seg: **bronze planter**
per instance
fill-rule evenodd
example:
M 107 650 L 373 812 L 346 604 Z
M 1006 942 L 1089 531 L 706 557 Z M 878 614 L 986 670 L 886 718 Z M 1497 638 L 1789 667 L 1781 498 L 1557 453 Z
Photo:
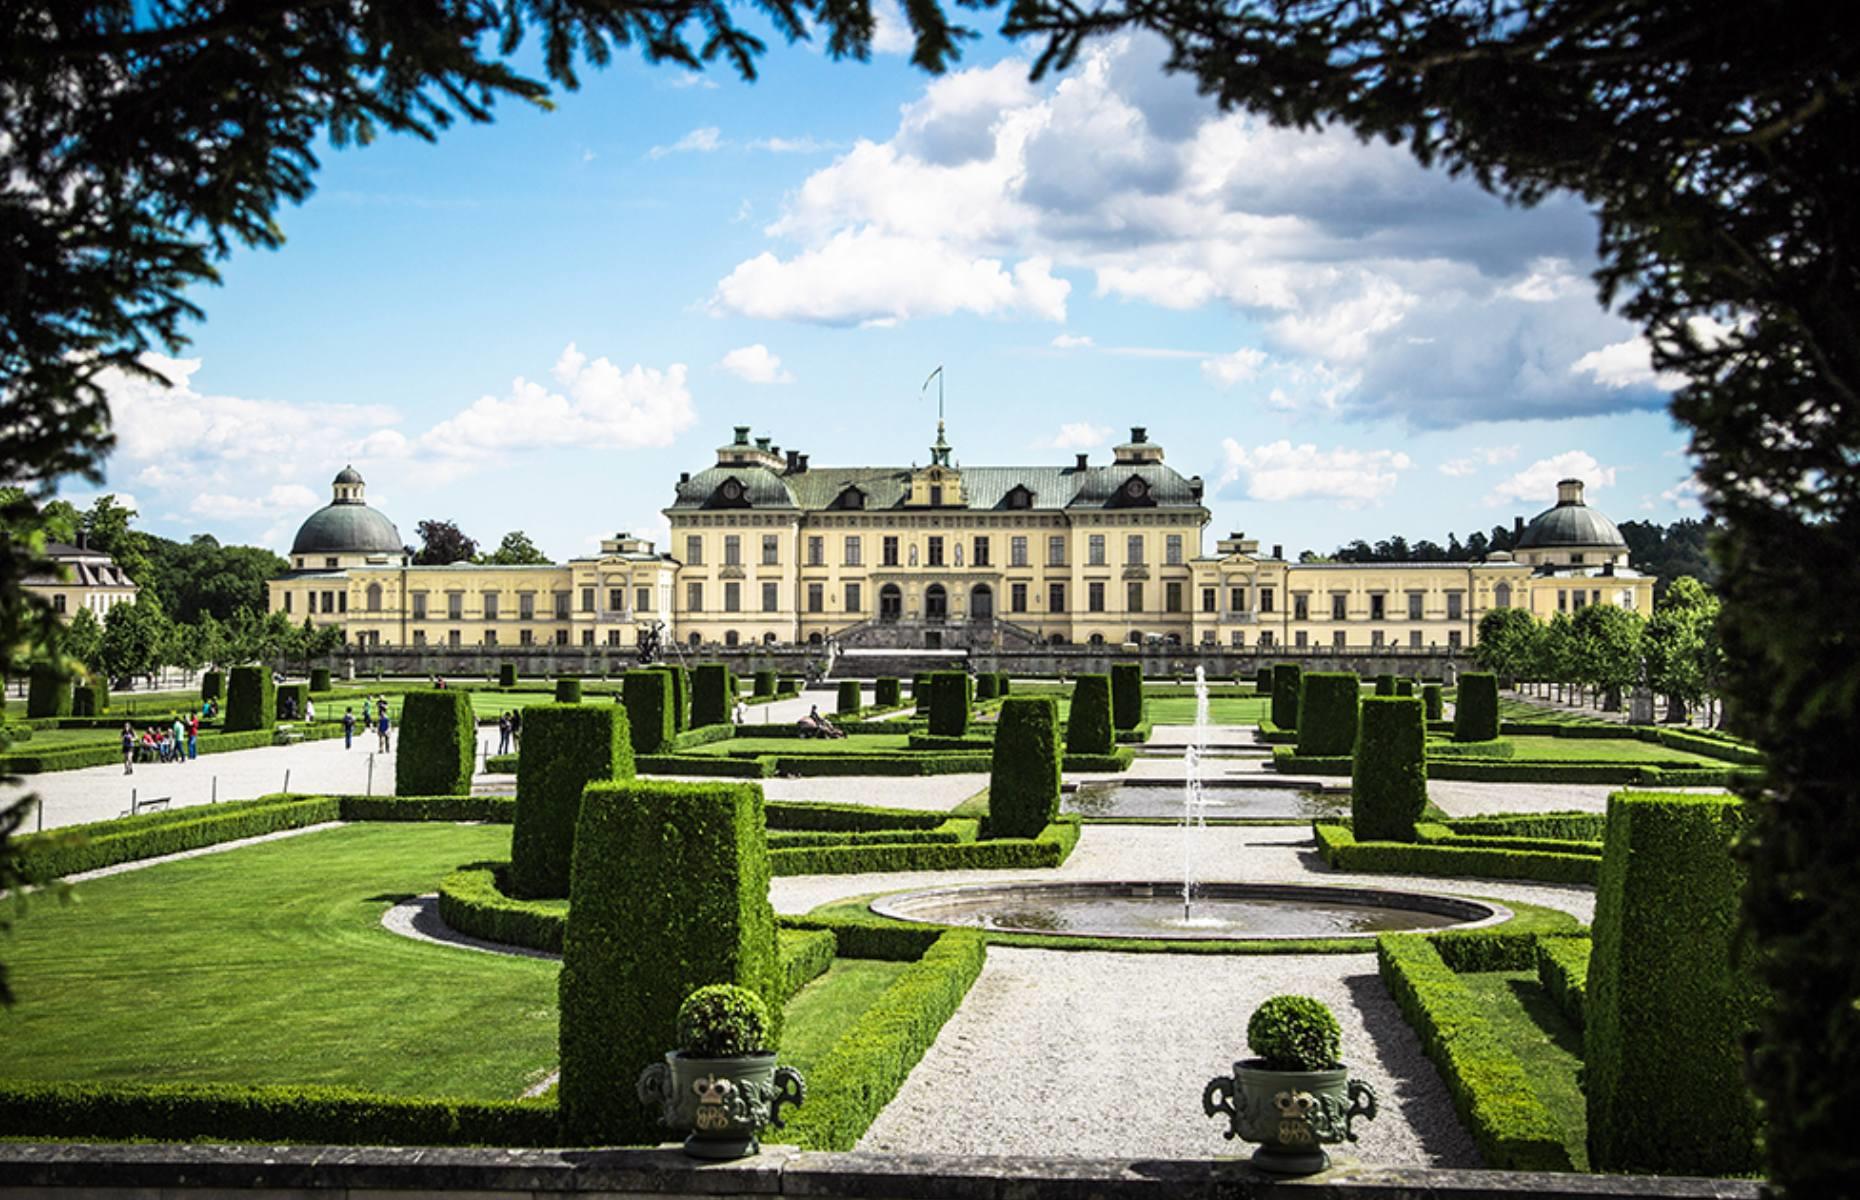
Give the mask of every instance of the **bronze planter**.
M 777 1065 L 774 1052 L 719 1058 L 701 1058 L 676 1051 L 667 1053 L 663 1061 L 647 1067 L 637 1082 L 637 1095 L 649 1108 L 658 1107 L 661 1122 L 673 1131 L 685 1133 L 684 1152 L 696 1158 L 724 1160 L 754 1155 L 760 1151 L 759 1134 L 764 1127 L 782 1128 L 781 1112 L 785 1105 L 799 1106 L 805 1098 L 805 1081 L 797 1069 Z
M 1260 1144 L 1251 1162 L 1262 1171 L 1285 1175 L 1311 1174 L 1329 1167 L 1330 1159 L 1323 1146 L 1357 1141 L 1353 1120 L 1375 1118 L 1378 1098 L 1368 1083 L 1350 1078 L 1346 1067 L 1317 1071 L 1282 1071 L 1266 1069 L 1258 1060 L 1235 1062 L 1232 1075 L 1211 1079 L 1204 1089 L 1203 1104 L 1207 1115 L 1227 1114 L 1229 1125 L 1223 1136 Z

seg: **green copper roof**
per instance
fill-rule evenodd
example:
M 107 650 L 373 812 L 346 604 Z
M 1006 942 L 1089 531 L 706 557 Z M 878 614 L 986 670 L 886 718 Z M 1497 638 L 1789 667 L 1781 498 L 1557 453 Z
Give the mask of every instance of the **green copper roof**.
M 1517 544 L 1518 549 L 1565 547 L 1626 547 L 1625 539 L 1611 519 L 1579 501 L 1561 503 L 1541 513 L 1530 522 Z
M 387 553 L 400 554 L 405 546 L 395 526 L 386 516 L 364 504 L 352 503 L 333 503 L 311 515 L 298 530 L 290 554 Z

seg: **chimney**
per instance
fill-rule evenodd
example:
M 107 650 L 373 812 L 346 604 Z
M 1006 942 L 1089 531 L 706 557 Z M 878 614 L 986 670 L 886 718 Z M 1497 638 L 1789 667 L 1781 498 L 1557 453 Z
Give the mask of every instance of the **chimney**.
M 794 473 L 798 470 L 797 463 L 800 456 L 798 452 L 791 449 L 786 452 L 786 469 L 788 473 Z
M 690 479 L 690 472 L 680 472 L 679 483 L 682 484 L 688 483 Z
M 808 454 L 797 454 L 797 473 L 804 473 L 808 470 L 809 458 Z
M 735 426 L 734 431 L 733 444 L 738 445 L 747 445 L 749 441 L 750 426 Z
M 1522 538 L 1525 528 L 1525 519 L 1521 516 L 1514 516 L 1514 537 Z
M 1147 431 L 1146 427 L 1137 426 L 1131 428 L 1131 435 L 1130 439 L 1132 443 L 1139 444 L 1147 442 Z
M 1573 478 L 1568 478 L 1557 482 L 1558 506 L 1579 505 L 1584 505 L 1583 493 L 1585 485 L 1581 479 Z
M 771 452 L 771 438 L 766 436 L 756 438 L 756 448 L 760 451 L 767 453 Z
M 75 545 L 78 550 L 83 551 L 88 549 L 88 532 L 80 528 L 75 535 Z
M 1283 559 L 1283 544 L 1274 544 L 1271 558 L 1278 560 Z
M 1613 559 L 1610 559 L 1603 564 L 1601 574 L 1604 577 L 1613 577 L 1615 574 L 1615 563 Z
M 1088 468 L 1089 455 L 1086 453 L 1078 453 L 1076 456 L 1076 469 L 1081 471 Z

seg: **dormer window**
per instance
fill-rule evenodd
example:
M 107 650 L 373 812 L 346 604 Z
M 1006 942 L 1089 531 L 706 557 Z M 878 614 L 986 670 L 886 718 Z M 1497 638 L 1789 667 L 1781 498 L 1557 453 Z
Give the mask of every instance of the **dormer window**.
M 856 510 L 865 508 L 865 494 L 855 486 L 849 486 L 840 493 L 837 502 L 837 507 L 846 510 Z
M 1005 506 L 1011 509 L 1027 509 L 1032 507 L 1033 496 L 1030 490 L 1023 485 L 1016 485 L 1005 494 Z
M 1117 487 L 1109 502 L 1112 507 L 1144 506 L 1154 506 L 1155 502 L 1148 481 L 1139 475 L 1132 475 Z
M 1144 480 L 1139 477 L 1133 477 L 1124 486 L 1124 492 L 1127 497 L 1134 500 L 1139 500 L 1147 496 L 1148 488 Z
M 722 507 L 747 507 L 749 503 L 745 486 L 740 480 L 730 477 L 719 484 L 713 494 L 712 505 Z

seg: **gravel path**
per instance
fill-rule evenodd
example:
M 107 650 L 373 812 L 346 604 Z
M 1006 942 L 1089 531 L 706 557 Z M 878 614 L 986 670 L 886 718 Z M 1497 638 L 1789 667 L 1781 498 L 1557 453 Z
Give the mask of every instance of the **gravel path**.
M 560 961 L 561 955 L 542 950 L 483 940 L 458 931 L 445 924 L 439 913 L 436 893 L 418 896 L 394 905 L 383 913 L 381 923 L 390 933 L 430 944 L 495 954 Z
M 127 862 L 62 877 L 62 883 L 80 883 L 165 864 L 240 849 L 246 847 L 341 827 L 347 822 L 333 821 L 225 842 L 160 856 Z M 7 894 L 0 891 L 0 898 Z
M 857 1146 L 860 1150 L 1001 1155 L 1156 1157 L 1209 1157 L 1246 1152 L 1244 1145 L 1222 1139 L 1223 1121 L 1204 1116 L 1200 1099 L 1205 1082 L 1243 1054 L 1245 1015 L 1268 996 L 1294 991 L 1330 1004 L 1343 1026 L 1344 1054 L 1354 1073 L 1374 1086 L 1384 1106 L 1375 1121 L 1359 1127 L 1358 1156 L 1373 1164 L 1480 1165 L 1476 1149 L 1458 1122 L 1444 1086 L 1378 979 L 1373 955 L 1211 957 L 1038 951 L 995 947 L 972 991 L 932 1048 Z

